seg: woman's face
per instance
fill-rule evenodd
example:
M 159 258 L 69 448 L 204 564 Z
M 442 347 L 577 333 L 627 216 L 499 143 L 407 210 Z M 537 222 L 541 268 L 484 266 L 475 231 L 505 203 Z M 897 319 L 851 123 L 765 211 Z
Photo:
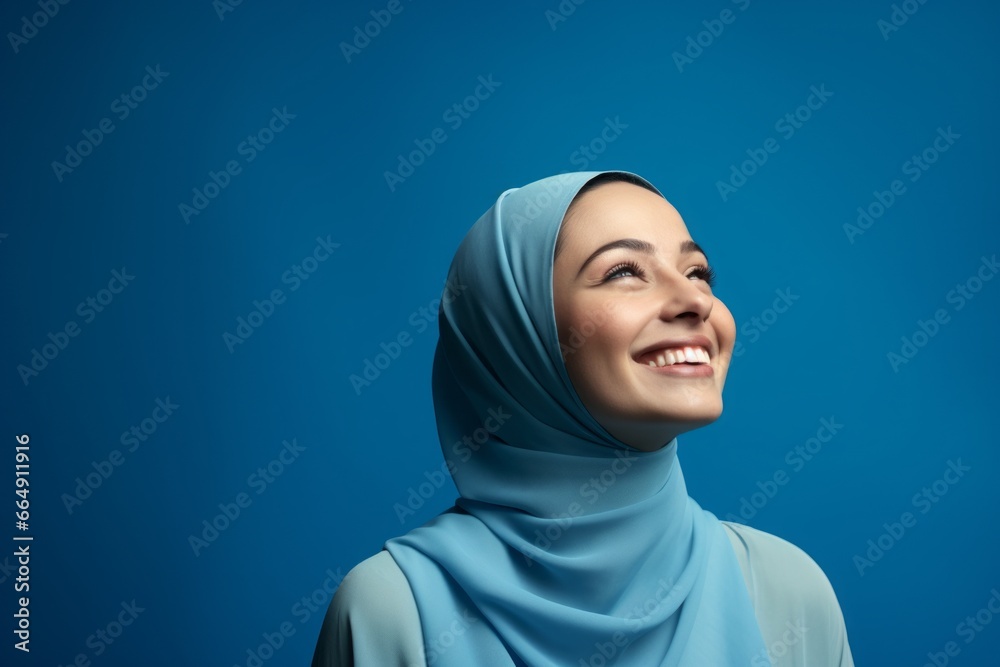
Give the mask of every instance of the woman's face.
M 722 392 L 735 341 L 735 322 L 729 310 L 713 293 L 706 276 L 707 258 L 695 245 L 679 213 L 662 197 L 644 188 L 624 182 L 608 182 L 584 193 L 573 203 L 560 232 L 560 251 L 554 263 L 553 290 L 556 321 L 568 375 L 587 409 L 616 438 L 640 450 L 652 451 L 668 443 L 676 436 L 717 420 L 722 411 Z M 612 247 L 625 241 L 633 247 Z

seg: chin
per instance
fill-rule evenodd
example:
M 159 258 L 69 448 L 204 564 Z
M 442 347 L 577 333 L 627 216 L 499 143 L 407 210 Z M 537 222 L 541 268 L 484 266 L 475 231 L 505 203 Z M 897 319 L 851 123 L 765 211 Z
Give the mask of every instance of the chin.
M 721 401 L 710 405 L 706 404 L 684 410 L 674 410 L 664 411 L 662 407 L 652 406 L 645 410 L 631 410 L 626 413 L 618 412 L 597 417 L 598 421 L 614 436 L 623 442 L 643 451 L 650 451 L 666 444 L 678 436 L 715 422 L 722 415 Z
M 585 386 L 579 395 L 587 409 L 606 430 L 621 441 L 645 450 L 661 446 L 679 435 L 705 426 L 718 420 L 723 410 L 722 392 L 715 386 L 686 387 L 680 386 L 667 389 L 649 385 L 640 378 L 626 376 L 617 382 L 610 382 L 595 386 Z M 610 387 L 620 387 L 620 391 L 611 391 Z M 634 442 L 643 442 L 646 446 L 637 446 Z M 604 377 L 615 376 L 609 371 Z
M 723 407 L 722 397 L 718 393 L 697 391 L 697 393 L 678 392 L 667 395 L 655 401 L 651 401 L 648 394 L 633 403 L 634 406 L 644 406 L 637 410 L 630 410 L 631 414 L 620 414 L 622 418 L 645 422 L 660 422 L 682 432 L 692 430 L 716 421 L 722 415 Z

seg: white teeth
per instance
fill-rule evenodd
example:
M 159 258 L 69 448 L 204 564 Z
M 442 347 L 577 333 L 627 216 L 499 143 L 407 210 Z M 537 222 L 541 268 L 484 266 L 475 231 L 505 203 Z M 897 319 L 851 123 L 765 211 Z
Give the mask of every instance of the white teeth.
M 662 367 L 673 365 L 679 363 L 684 363 L 705 364 L 710 363 L 710 357 L 707 351 L 701 347 L 689 347 L 679 348 L 657 352 L 655 359 L 648 360 L 648 365 Z

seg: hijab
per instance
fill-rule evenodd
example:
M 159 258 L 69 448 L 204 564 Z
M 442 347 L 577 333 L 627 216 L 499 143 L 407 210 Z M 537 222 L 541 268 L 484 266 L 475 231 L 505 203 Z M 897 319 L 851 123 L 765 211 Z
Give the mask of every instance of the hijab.
M 441 448 L 460 496 L 454 506 L 385 546 L 408 580 L 419 612 L 427 664 L 435 666 L 698 666 L 750 665 L 756 656 L 768 655 L 738 562 L 720 521 L 688 496 L 677 453 L 677 438 L 651 453 L 638 450 L 610 435 L 584 407 L 565 370 L 555 319 L 552 288 L 554 247 L 565 213 L 580 188 L 602 172 L 575 172 L 551 177 L 503 192 L 463 239 L 451 264 L 439 316 L 439 336 L 432 367 L 433 400 Z

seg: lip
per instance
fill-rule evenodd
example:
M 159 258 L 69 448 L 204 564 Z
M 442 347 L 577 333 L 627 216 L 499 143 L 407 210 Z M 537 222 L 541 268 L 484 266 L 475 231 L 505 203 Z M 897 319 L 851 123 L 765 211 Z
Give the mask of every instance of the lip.
M 714 370 L 710 363 L 693 365 L 681 363 L 663 367 L 644 365 L 644 367 L 653 372 L 660 374 L 671 375 L 685 377 L 710 377 L 714 375 Z
M 715 357 L 715 352 L 711 342 L 705 335 L 693 335 L 684 337 L 665 339 L 644 348 L 633 356 L 633 360 L 654 373 L 684 377 L 711 377 L 715 374 L 711 362 Z M 661 367 L 648 365 L 637 360 L 644 355 L 650 352 L 667 348 L 677 348 L 680 347 L 702 347 L 709 353 L 710 363 L 693 365 L 689 364 L 677 364 Z
M 703 347 L 708 353 L 711 360 L 715 358 L 715 351 L 709 338 L 703 335 L 688 336 L 661 340 L 642 349 L 633 355 L 633 359 L 639 364 L 638 359 L 647 353 L 666 348 L 689 347 Z

